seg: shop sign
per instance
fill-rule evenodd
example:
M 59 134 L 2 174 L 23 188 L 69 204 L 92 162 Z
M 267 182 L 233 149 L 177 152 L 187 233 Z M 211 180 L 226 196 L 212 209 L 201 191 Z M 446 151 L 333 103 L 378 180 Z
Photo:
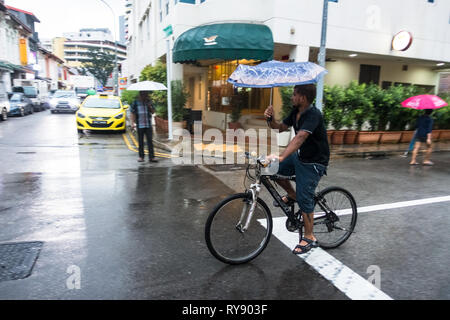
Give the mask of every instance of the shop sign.
M 204 45 L 206 46 L 215 45 L 218 43 L 214 40 L 219 36 L 217 35 L 213 35 L 215 36 L 211 36 L 207 38 L 204 38 Z

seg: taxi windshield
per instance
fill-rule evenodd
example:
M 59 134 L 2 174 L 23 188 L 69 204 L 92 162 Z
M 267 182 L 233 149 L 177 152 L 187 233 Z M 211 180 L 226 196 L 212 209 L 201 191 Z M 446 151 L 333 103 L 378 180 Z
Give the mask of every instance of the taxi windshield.
M 90 98 L 85 101 L 83 107 L 88 108 L 104 108 L 113 109 L 117 109 L 121 108 L 119 100 L 115 99 L 99 98 Z

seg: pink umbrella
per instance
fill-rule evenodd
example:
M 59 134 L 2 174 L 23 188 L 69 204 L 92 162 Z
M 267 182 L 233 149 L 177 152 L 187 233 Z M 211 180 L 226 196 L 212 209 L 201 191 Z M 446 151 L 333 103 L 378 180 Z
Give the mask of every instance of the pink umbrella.
M 419 96 L 414 96 L 407 99 L 401 103 L 403 107 L 417 109 L 437 109 L 448 105 L 446 102 L 437 96 L 433 95 L 417 95 Z

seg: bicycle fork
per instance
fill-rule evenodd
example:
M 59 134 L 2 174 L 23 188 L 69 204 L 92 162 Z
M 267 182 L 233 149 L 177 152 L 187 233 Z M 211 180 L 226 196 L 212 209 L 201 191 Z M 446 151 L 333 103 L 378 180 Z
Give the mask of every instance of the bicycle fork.
M 252 198 L 250 208 L 248 211 L 249 204 L 248 200 L 245 201 L 241 214 L 239 221 L 236 226 L 236 228 L 239 232 L 244 233 L 249 227 L 256 207 L 257 201 L 258 196 L 261 189 L 259 184 L 252 184 L 250 187 L 249 192 L 251 192 L 251 196 Z M 245 219 L 245 223 L 243 227 L 242 224 L 244 221 Z M 248 213 L 247 218 L 246 215 L 247 211 Z

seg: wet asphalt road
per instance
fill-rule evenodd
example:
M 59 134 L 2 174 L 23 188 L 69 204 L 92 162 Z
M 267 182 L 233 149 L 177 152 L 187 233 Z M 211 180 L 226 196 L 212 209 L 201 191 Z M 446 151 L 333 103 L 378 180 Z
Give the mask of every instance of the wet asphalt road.
M 242 188 L 242 171 L 211 174 L 201 168 L 190 166 L 174 166 L 170 159 L 161 158 L 158 164 L 137 164 L 137 153 L 128 149 L 120 133 L 97 134 L 91 133 L 80 139 L 77 134 L 73 115 L 52 115 L 48 111 L 21 118 L 12 118 L 0 124 L 0 243 L 27 241 L 44 241 L 44 246 L 31 274 L 27 279 L 0 282 L 0 299 L 316 299 L 348 299 L 346 295 L 300 259 L 290 253 L 289 249 L 274 236 L 265 251 L 251 263 L 241 266 L 227 266 L 215 260 L 208 251 L 204 242 L 204 226 L 209 210 L 222 198 Z M 368 279 L 367 268 L 374 264 L 381 268 L 381 290 L 394 299 L 450 299 L 450 277 L 447 269 L 450 262 L 449 236 L 450 218 L 449 201 L 425 205 L 360 213 L 356 231 L 344 245 L 328 252 L 364 278 Z M 393 158 L 377 160 L 355 159 L 334 160 L 320 186 L 339 185 L 352 191 L 359 207 L 449 195 L 450 160 L 449 153 L 434 154 L 435 167 L 409 167 L 405 158 Z M 74 265 L 80 269 L 80 289 L 67 288 L 68 268 Z M 266 193 L 262 196 L 270 203 Z

